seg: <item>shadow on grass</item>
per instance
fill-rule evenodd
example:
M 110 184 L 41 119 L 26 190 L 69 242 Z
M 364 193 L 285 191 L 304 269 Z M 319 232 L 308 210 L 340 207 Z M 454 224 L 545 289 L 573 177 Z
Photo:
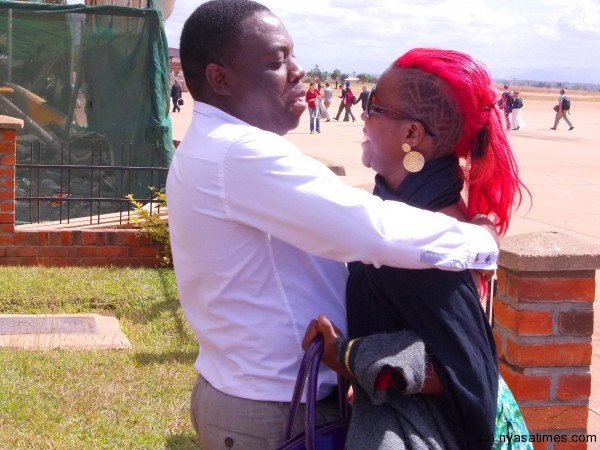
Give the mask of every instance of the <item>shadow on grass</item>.
M 179 352 L 151 353 L 144 353 L 142 352 L 134 354 L 133 358 L 138 364 L 143 365 L 171 363 L 180 363 L 190 365 L 194 363 L 198 353 L 197 351 L 190 351 L 186 352 L 183 351 Z
M 169 435 L 166 440 L 165 447 L 166 450 L 198 450 L 201 448 L 199 443 L 195 435 L 191 434 L 181 434 L 177 435 Z

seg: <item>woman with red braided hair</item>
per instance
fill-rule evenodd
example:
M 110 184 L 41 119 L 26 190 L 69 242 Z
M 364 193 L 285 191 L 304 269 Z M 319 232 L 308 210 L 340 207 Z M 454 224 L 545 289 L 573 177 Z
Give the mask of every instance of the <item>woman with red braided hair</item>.
M 326 346 L 324 362 L 353 381 L 354 405 L 346 449 L 476 449 L 507 448 L 509 435 L 513 449 L 533 448 L 526 440 L 527 431 L 515 401 L 499 374 L 496 348 L 490 325 L 480 302 L 485 285 L 480 275 L 469 271 L 457 272 L 399 269 L 354 262 L 349 265 L 350 276 L 347 284 L 348 338 L 342 337 L 327 317 L 321 316 L 307 329 L 306 342 L 317 332 L 324 334 Z M 363 164 L 376 170 L 374 194 L 386 200 L 396 200 L 468 221 L 480 215 L 490 217 L 501 235 L 507 231 L 513 207 L 520 205 L 524 186 L 520 179 L 516 162 L 503 130 L 489 71 L 466 54 L 449 50 L 418 48 L 405 53 L 383 73 L 371 93 L 362 117 L 364 121 Z

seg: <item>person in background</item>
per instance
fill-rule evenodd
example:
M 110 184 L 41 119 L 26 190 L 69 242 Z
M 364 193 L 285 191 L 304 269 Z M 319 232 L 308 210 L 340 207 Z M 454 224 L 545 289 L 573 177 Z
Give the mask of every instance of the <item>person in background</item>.
M 346 92 L 344 94 L 342 101 L 343 101 L 345 110 L 344 121 L 349 121 L 349 117 L 351 117 L 353 122 L 356 120 L 354 115 L 352 112 L 351 108 L 355 103 L 356 99 L 350 88 L 346 88 Z
M 523 101 L 520 95 L 519 91 L 513 91 L 512 98 L 512 110 L 511 114 L 512 118 L 513 130 L 518 130 L 522 127 L 525 127 L 525 124 L 522 118 L 521 110 L 523 107 Z
M 293 42 L 281 20 L 262 4 L 247 0 L 212 0 L 201 4 L 186 21 L 181 33 L 180 56 L 194 110 L 191 123 L 171 162 L 165 190 L 169 207 L 169 228 L 175 272 L 182 310 L 201 348 L 194 366 L 199 371 L 190 398 L 191 420 L 203 449 L 226 448 L 260 450 L 276 448 L 284 439 L 288 410 L 302 356 L 302 336 L 311 319 L 323 312 L 346 331 L 344 292 L 348 275 L 346 262 L 357 260 L 390 267 L 494 270 L 498 253 L 497 243 L 483 222 L 481 227 L 394 201 L 386 201 L 346 184 L 322 163 L 306 155 L 282 136 L 296 128 L 307 106 L 302 79 L 306 74 L 294 57 Z M 316 421 L 319 425 L 338 417 L 335 373 L 323 366 L 319 372 Z
M 333 94 L 333 90 L 327 82 L 325 84 L 325 88 L 323 93 L 324 101 L 324 105 L 327 111 L 332 101 Z
M 349 264 L 350 273 L 347 285 L 348 337 L 344 337 L 323 314 L 306 330 L 305 345 L 318 331 L 324 334 L 326 350 L 323 361 L 353 381 L 354 403 L 346 449 L 445 449 L 478 450 L 490 448 L 493 439 L 481 440 L 512 427 L 512 434 L 528 434 L 510 391 L 499 377 L 496 347 L 491 327 L 480 303 L 483 281 L 478 273 L 404 269 L 354 262 Z M 466 54 L 450 50 L 418 48 L 405 53 L 383 73 L 371 93 L 364 114 L 363 164 L 376 170 L 374 195 L 385 200 L 398 201 L 466 220 L 484 211 L 491 215 L 500 233 L 506 232 L 514 204 L 520 204 L 523 189 L 515 159 L 504 132 L 489 73 L 485 67 Z M 460 196 L 463 189 L 467 192 L 465 203 Z
M 340 84 L 341 94 L 339 98 L 341 99 L 337 114 L 334 118 L 337 122 L 338 121 L 341 114 L 345 109 L 345 102 L 344 97 L 345 99 L 346 88 L 342 88 Z M 346 116 L 346 121 L 347 119 L 347 113 Z
M 570 109 L 570 101 L 566 95 L 564 89 L 560 89 L 560 94 L 558 98 L 558 104 L 553 108 L 556 112 L 554 125 L 550 128 L 555 131 L 561 119 L 564 119 L 569 127 L 569 131 L 575 129 L 568 117 Z
M 510 115 L 512 111 L 512 95 L 509 90 L 508 85 L 504 85 L 504 90 L 501 95 L 501 97 L 498 103 L 499 107 L 503 110 L 504 113 L 506 130 L 510 130 L 511 128 Z
M 363 111 L 365 111 L 368 97 L 370 92 L 367 88 L 367 87 L 363 85 L 362 87 L 362 91 L 361 92 L 357 98 L 356 104 L 361 103 L 362 112 Z
M 309 83 L 309 89 L 305 95 L 305 99 L 308 106 L 310 129 L 310 133 L 312 134 L 315 132 L 320 133 L 320 119 L 321 113 L 318 105 L 316 101 L 321 98 L 320 92 L 317 90 L 314 82 Z M 316 127 L 314 126 L 316 121 Z
M 174 82 L 171 88 L 171 94 L 170 94 L 172 101 L 173 105 L 173 109 L 172 112 L 180 112 L 179 99 L 183 98 L 182 97 L 182 90 L 177 80 L 174 80 Z

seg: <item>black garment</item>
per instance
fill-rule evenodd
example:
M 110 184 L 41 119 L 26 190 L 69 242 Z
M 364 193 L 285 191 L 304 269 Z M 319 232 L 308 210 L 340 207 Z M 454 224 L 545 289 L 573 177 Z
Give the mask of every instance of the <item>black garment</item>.
M 181 87 L 178 83 L 174 83 L 171 88 L 171 97 L 173 104 L 173 112 L 177 112 L 181 111 L 179 106 L 178 101 L 182 96 L 182 92 Z
M 478 294 L 469 271 L 452 272 L 434 269 L 426 270 L 398 269 L 384 266 L 378 269 L 371 265 L 355 262 L 349 265 L 350 274 L 346 290 L 347 300 L 349 337 L 354 338 L 380 333 L 389 333 L 410 329 L 422 339 L 444 387 L 446 408 L 437 408 L 461 441 L 460 449 L 481 449 L 490 447 L 482 443 L 481 437 L 494 435 L 498 382 L 497 353 L 490 325 L 480 305 Z M 426 209 L 435 210 L 457 203 L 462 186 L 457 159 L 450 156 L 426 163 L 422 171 L 408 176 L 394 193 L 389 191 L 381 177 L 377 176 L 374 194 L 384 199 L 402 201 Z
M 363 111 L 367 110 L 366 109 L 366 105 L 368 97 L 370 93 L 370 91 L 366 90 L 361 92 L 355 104 L 358 104 L 358 102 L 361 102 L 361 106 Z

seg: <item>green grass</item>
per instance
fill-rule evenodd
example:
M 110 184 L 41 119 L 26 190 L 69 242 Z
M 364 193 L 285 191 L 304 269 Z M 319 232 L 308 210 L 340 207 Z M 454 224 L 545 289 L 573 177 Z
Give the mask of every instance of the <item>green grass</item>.
M 37 352 L 0 349 L 0 449 L 78 449 L 197 449 L 198 445 L 189 418 L 189 394 L 196 375 L 193 363 L 197 353 L 197 345 L 179 306 L 173 270 L 167 269 L 78 268 L 48 268 L 0 267 L 0 314 L 111 312 L 117 317 L 132 346 L 130 351 L 71 351 L 65 350 Z

